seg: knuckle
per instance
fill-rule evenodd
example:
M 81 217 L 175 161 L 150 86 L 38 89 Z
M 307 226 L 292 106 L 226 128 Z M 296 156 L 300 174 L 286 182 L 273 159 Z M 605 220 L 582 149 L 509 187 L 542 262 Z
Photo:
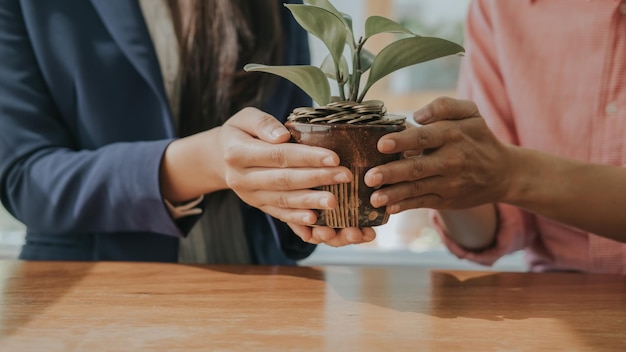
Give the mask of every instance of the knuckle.
M 465 170 L 466 163 L 467 159 L 463 152 L 458 152 L 453 155 L 452 160 L 454 167 L 455 167 L 455 171 L 459 172 L 460 171 Z
M 288 172 L 285 170 L 281 170 L 273 180 L 273 184 L 280 189 L 289 189 L 291 183 L 290 180 Z
M 455 152 L 447 156 L 443 162 L 443 166 L 446 171 L 451 172 L 460 170 L 463 168 L 462 166 L 465 159 L 464 158 L 461 154 L 462 153 Z
M 279 145 L 274 148 L 271 149 L 271 155 L 270 155 L 272 163 L 282 168 L 284 168 L 288 166 L 287 159 L 287 155 L 282 145 Z
M 224 160 L 227 165 L 234 165 L 238 163 L 240 161 L 241 157 L 240 147 L 236 145 L 230 144 L 229 144 L 223 148 L 223 156 Z
M 471 100 L 461 99 L 463 100 L 459 100 L 461 103 L 466 105 L 468 110 L 472 112 L 470 115 L 471 116 L 480 116 L 478 109 L 478 108 L 475 102 Z
M 423 163 L 419 158 L 409 158 L 410 163 L 409 165 L 412 178 L 413 179 L 418 179 L 422 177 L 424 175 L 425 171 L 425 167 Z
M 436 115 L 440 115 L 447 116 L 447 115 L 450 111 L 451 107 L 452 99 L 448 97 L 437 97 L 432 103 L 432 112 Z
M 450 141 L 457 142 L 461 142 L 464 138 L 464 133 L 458 128 L 451 128 L 446 131 L 446 139 Z
M 283 194 L 279 194 L 276 199 L 276 206 L 280 208 L 290 208 L 290 203 L 286 196 Z
M 437 208 L 439 209 L 446 206 L 443 201 L 443 198 L 437 195 L 430 195 L 428 196 L 423 198 L 422 203 L 422 207 Z
M 416 196 L 420 195 L 423 189 L 421 182 L 411 182 L 409 191 L 411 196 Z
M 315 186 L 320 186 L 324 185 L 329 184 L 331 183 L 332 175 L 326 172 L 318 171 L 319 172 L 314 172 L 312 175 Z
M 262 113 L 258 109 L 249 107 L 248 107 L 241 111 L 243 111 L 247 114 L 253 114 L 257 115 L 256 130 L 262 130 L 266 128 L 267 128 L 273 124 L 278 123 L 278 121 L 268 114 Z
M 425 130 L 421 130 L 422 133 L 419 134 L 416 142 L 417 144 L 417 149 L 423 149 L 429 146 L 431 141 L 431 137 L 429 133 L 428 134 Z

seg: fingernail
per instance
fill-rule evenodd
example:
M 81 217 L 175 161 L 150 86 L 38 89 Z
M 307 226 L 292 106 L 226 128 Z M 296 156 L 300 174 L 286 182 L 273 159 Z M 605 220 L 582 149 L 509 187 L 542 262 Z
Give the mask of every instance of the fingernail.
M 313 224 L 314 222 L 313 218 L 310 214 L 308 215 L 304 215 L 302 219 L 304 223 L 309 224 Z
M 377 203 L 377 207 L 385 206 L 389 201 L 389 197 L 387 195 L 381 194 L 383 195 L 377 195 L 376 198 L 378 202 Z
M 323 164 L 323 165 L 328 166 L 336 166 L 337 164 L 334 157 L 330 156 L 327 157 L 322 160 Z
M 350 182 L 349 176 L 343 173 L 341 173 L 336 175 L 335 174 L 334 180 L 337 182 L 341 183 L 345 183 Z
M 373 184 L 373 186 L 379 186 L 383 181 L 383 175 L 380 173 L 375 173 L 370 176 L 372 180 Z
M 287 131 L 282 127 L 280 128 L 276 128 L 272 130 L 271 134 L 273 138 L 277 139 L 284 135 L 290 133 Z
M 387 139 L 382 141 L 381 142 L 380 148 L 382 152 L 386 151 L 390 151 L 394 149 L 396 145 L 395 141 Z
M 329 206 L 329 199 L 327 198 L 322 198 L 320 201 L 320 206 L 323 208 L 327 209 L 331 208 Z
M 395 214 L 399 212 L 400 210 L 400 206 L 398 205 L 392 205 L 387 208 L 389 214 Z
M 413 115 L 413 120 L 418 123 L 421 124 L 425 123 L 428 119 L 428 117 L 423 108 L 419 110 L 415 111 Z

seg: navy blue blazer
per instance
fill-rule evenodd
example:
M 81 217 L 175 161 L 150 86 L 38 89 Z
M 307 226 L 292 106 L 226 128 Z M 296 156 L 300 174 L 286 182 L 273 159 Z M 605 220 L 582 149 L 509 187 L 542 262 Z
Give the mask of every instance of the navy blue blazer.
M 88 260 L 177 261 L 178 239 L 190 229 L 197 217 L 187 218 L 178 223 L 172 219 L 163 202 L 158 180 L 160 160 L 167 145 L 175 138 L 172 120 L 156 55 L 138 3 L 131 0 L 52 1 L 30 0 L 0 0 L 0 199 L 8 211 L 27 226 L 27 236 L 20 258 L 31 260 Z M 289 264 L 310 254 L 315 247 L 301 241 L 284 223 L 242 203 L 246 232 L 254 262 L 262 264 Z M 307 64 L 309 54 L 306 34 L 283 7 L 282 11 L 286 45 L 285 64 Z M 282 79 L 264 110 L 283 120 L 294 107 L 310 105 L 309 97 Z

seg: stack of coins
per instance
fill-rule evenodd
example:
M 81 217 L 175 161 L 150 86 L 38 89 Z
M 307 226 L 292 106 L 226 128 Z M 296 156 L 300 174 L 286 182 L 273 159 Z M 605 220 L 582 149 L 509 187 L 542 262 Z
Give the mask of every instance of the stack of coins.
M 294 109 L 288 118 L 289 121 L 319 124 L 333 124 L 378 125 L 392 125 L 404 123 L 406 118 L 402 116 L 387 114 L 387 110 L 382 101 L 374 100 L 359 103 L 350 101 L 342 101 L 332 102 L 324 106 L 315 108 L 311 107 L 302 107 Z

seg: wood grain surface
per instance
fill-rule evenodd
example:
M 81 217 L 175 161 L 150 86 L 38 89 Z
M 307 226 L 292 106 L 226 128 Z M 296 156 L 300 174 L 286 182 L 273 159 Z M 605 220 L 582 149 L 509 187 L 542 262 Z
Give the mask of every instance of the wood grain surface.
M 626 281 L 623 276 L 556 273 L 541 274 L 427 270 L 407 267 L 320 267 L 196 266 L 176 264 L 95 262 L 91 263 L 0 261 L 0 351 L 345 351 L 626 351 Z

